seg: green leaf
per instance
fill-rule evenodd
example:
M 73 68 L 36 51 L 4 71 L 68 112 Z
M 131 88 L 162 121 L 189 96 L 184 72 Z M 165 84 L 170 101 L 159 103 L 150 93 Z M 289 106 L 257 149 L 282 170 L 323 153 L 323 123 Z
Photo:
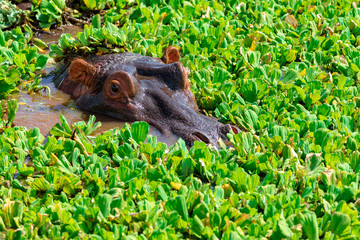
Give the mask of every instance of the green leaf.
M 5 47 L 6 45 L 5 37 L 3 32 L 0 28 L 0 46 Z
M 32 167 L 22 167 L 18 168 L 18 171 L 20 175 L 25 176 L 29 176 L 33 174 L 34 172 L 34 168 Z
M 99 207 L 102 214 L 105 218 L 108 218 L 110 216 L 110 212 L 111 210 L 110 205 L 112 200 L 112 196 L 108 194 L 100 194 L 102 195 L 98 195 L 96 199 L 96 202 Z
M 284 236 L 289 238 L 293 237 L 294 233 L 291 230 L 289 226 L 285 220 L 280 219 L 278 222 L 278 226 L 280 230 L 280 231 Z
M 259 51 L 249 51 L 248 54 L 249 63 L 253 65 L 254 67 L 258 67 L 260 66 L 260 62 L 261 54 Z
M 319 229 L 315 213 L 313 212 L 307 212 L 303 214 L 300 214 L 300 222 L 302 226 L 302 228 L 309 240 L 318 240 L 319 238 Z
M 342 128 L 341 131 L 344 132 L 353 132 L 353 127 L 354 123 L 353 122 L 353 118 L 349 116 L 341 116 L 340 120 Z
M 294 83 L 299 77 L 299 73 L 295 70 L 293 69 L 289 69 L 286 73 L 284 77 L 280 80 L 285 84 L 287 84 Z
M 144 142 L 149 131 L 149 124 L 145 122 L 135 122 L 131 124 L 131 135 L 132 137 L 137 143 Z
M 332 109 L 330 105 L 328 104 L 323 104 L 319 106 L 318 109 L 318 114 L 320 114 L 324 116 L 329 116 L 330 113 Z
M 220 226 L 222 221 L 221 218 L 221 217 L 218 211 L 212 211 L 211 213 L 210 211 L 209 221 L 212 228 L 215 228 Z
M 311 52 L 319 47 L 320 43 L 320 40 L 315 37 L 311 37 L 311 39 L 309 43 L 308 42 L 307 51 L 310 52 Z
M 48 60 L 48 57 L 44 55 L 40 55 L 37 59 L 36 62 L 35 67 L 39 69 L 43 69 L 45 66 Z
M 50 183 L 43 177 L 39 177 L 41 178 L 37 178 L 29 185 L 35 190 L 39 190 L 37 191 L 45 192 L 50 189 Z
M 161 200 L 165 201 L 169 198 L 168 197 L 165 191 L 161 185 L 159 185 L 157 189 L 158 189 L 159 196 Z
M 60 119 L 61 125 L 66 133 L 70 134 L 72 131 L 65 117 L 61 114 L 60 115 Z
M 220 200 L 224 199 L 224 189 L 220 186 L 216 186 L 214 191 L 215 197 L 217 201 L 222 201 Z
M 214 71 L 213 80 L 214 83 L 220 82 L 218 83 L 223 83 L 227 81 L 231 80 L 231 74 L 229 72 L 222 68 L 216 67 Z
M 95 10 L 97 6 L 97 2 L 94 0 L 84 0 L 84 3 L 86 6 L 87 7 L 91 10 Z
M 8 198 L 2 208 L 2 215 L 3 223 L 9 228 L 18 228 L 20 223 L 22 219 L 24 208 L 24 203 L 21 201 L 10 201 Z
M 190 228 L 191 231 L 196 237 L 201 238 L 202 234 L 203 230 L 204 232 L 205 227 L 201 220 L 199 219 L 197 215 L 196 214 L 192 220 L 191 219 Z
M 7 111 L 8 115 L 8 120 L 7 125 L 11 125 L 13 122 L 15 118 L 16 113 L 18 109 L 18 100 L 16 99 L 12 99 L 8 101 L 8 107 Z
M 179 195 L 174 199 L 168 200 L 168 201 L 165 206 L 168 211 L 176 211 L 181 217 L 184 221 L 188 221 L 188 217 L 189 217 L 186 205 L 186 203 L 185 199 L 183 195 Z
M 40 39 L 38 38 L 34 38 L 32 39 L 34 44 L 34 45 L 40 48 L 40 49 L 44 49 L 48 48 L 48 45 Z M 41 58 L 41 56 L 46 57 L 45 55 L 40 55 Z
M 101 18 L 99 14 L 97 14 L 93 16 L 92 21 L 92 25 L 95 27 L 93 28 L 100 29 L 101 27 Z
M 0 217 L 0 231 L 5 231 L 6 230 L 6 226 L 1 216 Z
M 241 87 L 241 94 L 244 96 L 245 100 L 251 103 L 256 101 L 258 96 L 257 95 L 257 86 L 255 82 L 256 81 L 250 80 L 248 81 L 243 83 Z
M 322 164 L 321 156 L 318 156 L 321 154 L 313 154 L 311 153 L 309 157 L 308 155 L 305 161 L 306 171 L 308 174 L 313 173 L 320 174 L 324 168 Z
M 56 5 L 61 9 L 64 10 L 66 6 L 65 0 L 53 0 Z
M 335 212 L 332 216 L 331 223 L 329 227 L 330 230 L 335 234 L 339 236 L 341 236 L 345 229 L 349 227 L 351 221 L 349 216 L 345 214 L 339 212 Z

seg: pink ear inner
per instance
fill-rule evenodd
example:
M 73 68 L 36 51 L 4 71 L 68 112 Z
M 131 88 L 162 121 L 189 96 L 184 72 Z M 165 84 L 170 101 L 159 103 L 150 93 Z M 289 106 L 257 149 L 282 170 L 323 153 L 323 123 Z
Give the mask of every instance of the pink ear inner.
M 95 75 L 96 71 L 95 67 L 91 64 L 82 59 L 75 59 L 71 64 L 69 68 L 69 74 L 72 80 L 72 81 L 81 83 L 85 85 L 89 86 L 91 85 L 91 81 Z
M 180 54 L 178 49 L 174 47 L 171 46 L 166 49 L 162 58 L 160 59 L 166 64 L 168 64 L 180 61 Z

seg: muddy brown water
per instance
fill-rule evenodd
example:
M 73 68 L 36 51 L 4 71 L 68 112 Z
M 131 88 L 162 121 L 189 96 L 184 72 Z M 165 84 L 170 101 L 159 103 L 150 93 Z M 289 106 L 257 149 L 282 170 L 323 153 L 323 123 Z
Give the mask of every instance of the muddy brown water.
M 52 29 L 51 31 L 47 32 L 46 31 L 39 33 L 35 33 L 35 36 L 43 41 L 48 44 L 57 43 L 57 42 L 63 33 L 67 33 L 71 35 L 72 37 L 76 38 L 77 33 L 83 31 L 83 28 L 79 27 L 81 26 L 71 25 L 65 25 L 60 28 L 56 29 Z
M 29 95 L 26 91 L 22 91 L 12 96 L 19 100 L 19 107 L 13 123 L 19 126 L 24 126 L 28 128 L 33 128 L 37 127 L 43 135 L 48 135 L 50 130 L 56 123 L 60 123 L 60 114 L 64 115 L 70 125 L 81 120 L 87 122 L 90 115 L 95 115 L 97 121 L 101 121 L 102 126 L 93 134 L 95 135 L 100 134 L 112 128 L 120 128 L 126 123 L 116 119 L 104 116 L 104 115 L 83 111 L 77 108 L 70 96 L 57 89 L 52 81 L 53 76 L 51 73 L 55 68 L 54 63 L 49 63 L 46 69 L 48 76 L 43 78 L 40 84 L 48 87 L 52 91 L 49 97 L 47 93 L 42 91 Z M 63 29 L 37 35 L 37 37 L 48 43 L 52 43 L 58 41 L 62 33 L 69 33 L 74 37 L 76 36 L 77 32 L 82 31 L 82 28 L 75 26 L 65 26 Z M 161 134 L 157 129 L 150 127 L 149 134 L 156 136 L 158 140 L 167 144 L 170 145 L 174 144 L 178 139 L 176 136 L 166 137 Z

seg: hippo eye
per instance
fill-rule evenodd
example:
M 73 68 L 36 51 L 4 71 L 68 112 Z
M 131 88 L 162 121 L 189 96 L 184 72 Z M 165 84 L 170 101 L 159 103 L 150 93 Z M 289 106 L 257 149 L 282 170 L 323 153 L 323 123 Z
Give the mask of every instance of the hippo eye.
M 112 93 L 116 93 L 115 94 L 119 92 L 120 88 L 119 86 L 113 83 L 112 85 L 111 83 L 111 89 Z

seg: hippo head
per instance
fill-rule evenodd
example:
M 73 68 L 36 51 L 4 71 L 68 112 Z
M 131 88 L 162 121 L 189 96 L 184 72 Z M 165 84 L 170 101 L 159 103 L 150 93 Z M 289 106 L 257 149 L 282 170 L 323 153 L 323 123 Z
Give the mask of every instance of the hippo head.
M 236 133 L 238 129 L 227 124 L 219 123 L 216 119 L 200 114 L 193 94 L 190 89 L 190 83 L 188 77 L 188 72 L 179 61 L 181 56 L 175 47 L 168 47 L 161 59 L 143 56 L 129 52 L 125 53 L 96 56 L 85 59 L 76 59 L 72 61 L 62 82 L 58 84 L 60 89 L 71 95 L 79 108 L 107 115 L 123 121 L 146 121 L 166 136 L 175 135 L 184 139 L 187 145 L 191 146 L 195 140 L 216 145 L 219 138 L 226 140 L 226 134 L 232 130 Z

